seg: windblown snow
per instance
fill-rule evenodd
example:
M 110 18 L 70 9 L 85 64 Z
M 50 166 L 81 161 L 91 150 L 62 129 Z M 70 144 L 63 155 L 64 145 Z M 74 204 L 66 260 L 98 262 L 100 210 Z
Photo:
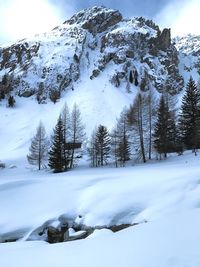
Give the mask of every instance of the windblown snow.
M 47 266 L 88 266 L 117 266 L 162 267 L 181 266 L 195 267 L 200 265 L 199 247 L 200 243 L 200 234 L 199 230 L 200 218 L 199 214 L 200 198 L 199 156 L 195 157 L 190 151 L 182 156 L 172 156 L 164 162 L 157 161 L 146 164 L 117 169 L 110 167 L 95 170 L 82 167 L 72 172 L 55 175 L 44 171 L 31 171 L 22 167 L 1 170 L 0 187 L 0 236 L 4 237 L 21 233 L 22 240 L 14 243 L 0 244 L 0 266 L 8 267 Z M 82 222 L 89 225 L 105 225 L 125 223 L 140 223 L 117 233 L 106 230 L 97 230 L 90 236 L 83 240 L 51 245 L 41 241 L 23 241 L 25 236 L 48 220 L 56 222 L 61 215 L 70 218 L 75 218 L 82 214 Z

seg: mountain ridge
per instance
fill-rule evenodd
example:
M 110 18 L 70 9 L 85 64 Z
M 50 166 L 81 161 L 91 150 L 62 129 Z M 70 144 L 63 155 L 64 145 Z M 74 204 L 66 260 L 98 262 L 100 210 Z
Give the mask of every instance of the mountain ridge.
M 108 66 L 112 64 L 112 70 L 110 73 L 109 81 L 105 81 L 105 84 L 110 83 L 119 88 L 129 87 L 129 76 L 131 71 L 134 75 L 134 79 L 138 78 L 138 84 L 139 88 L 145 91 L 151 86 L 161 92 L 165 89 L 171 93 L 175 94 L 181 91 L 185 82 L 179 71 L 178 66 L 179 62 L 177 50 L 171 41 L 171 35 L 169 29 L 160 30 L 158 26 L 150 20 L 146 20 L 143 18 L 124 19 L 119 11 L 102 7 L 92 7 L 79 12 L 73 16 L 68 20 L 48 33 L 38 35 L 31 39 L 24 39 L 13 45 L 0 49 L 0 75 L 2 79 L 5 74 L 10 76 L 10 82 L 8 81 L 8 90 L 20 96 L 28 97 L 35 95 L 39 103 L 46 102 L 56 90 L 59 96 L 65 91 L 72 90 L 76 87 L 76 82 L 80 81 L 82 74 L 87 69 L 88 78 L 95 79 L 105 71 L 109 70 Z

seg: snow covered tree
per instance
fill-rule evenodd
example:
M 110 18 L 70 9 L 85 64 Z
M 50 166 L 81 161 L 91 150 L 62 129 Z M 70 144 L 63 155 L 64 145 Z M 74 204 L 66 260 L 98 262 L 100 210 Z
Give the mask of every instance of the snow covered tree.
M 162 94 L 160 101 L 158 111 L 157 120 L 154 131 L 154 144 L 156 151 L 160 154 L 160 158 L 163 152 L 165 157 L 167 156 L 167 132 L 169 116 L 169 112 L 166 104 L 164 98 L 164 97 Z
M 175 119 L 174 112 L 169 110 L 169 106 L 164 97 L 164 95 L 162 95 L 160 101 L 157 114 L 157 120 L 155 125 L 154 134 L 154 145 L 156 150 L 160 155 L 160 159 L 163 153 L 164 157 L 167 157 L 167 153 L 172 152 L 176 152 L 177 134 L 176 123 Z
M 59 116 L 57 123 L 55 127 L 54 132 L 52 138 L 52 142 L 51 147 L 49 153 L 49 167 L 55 171 L 53 172 L 61 172 L 65 170 L 65 166 L 64 149 L 64 137 L 63 133 L 64 131 L 63 126 L 63 122 L 61 116 Z
M 183 96 L 181 110 L 179 117 L 179 128 L 181 135 L 182 140 L 184 144 L 187 149 L 192 149 L 196 154 L 196 149 L 200 147 L 200 93 L 192 77 L 191 76 L 187 84 L 186 89 L 185 95 Z
M 102 125 L 99 125 L 99 126 L 96 133 L 96 147 L 97 151 L 98 165 L 102 166 L 105 164 L 107 164 L 107 162 L 110 156 L 110 138 L 109 133 L 106 127 Z
M 43 122 L 40 122 L 38 128 L 37 126 L 36 134 L 33 138 L 31 142 L 31 145 L 29 149 L 29 153 L 27 156 L 28 162 L 32 165 L 38 165 L 38 169 L 40 170 L 45 161 L 46 161 L 48 152 L 48 141 L 46 135 L 45 129 L 42 123 Z
M 72 111 L 71 116 L 71 141 L 73 144 L 77 143 L 81 143 L 84 141 L 85 135 L 85 128 L 82 122 L 80 110 L 78 108 L 76 104 L 75 104 Z M 70 168 L 72 168 L 74 164 L 74 160 L 75 150 L 76 149 L 72 148 L 71 153 L 71 157 Z

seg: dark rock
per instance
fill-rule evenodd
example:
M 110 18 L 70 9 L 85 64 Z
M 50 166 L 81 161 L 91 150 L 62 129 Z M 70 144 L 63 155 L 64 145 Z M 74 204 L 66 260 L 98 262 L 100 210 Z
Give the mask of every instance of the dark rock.
M 134 223 L 136 224 L 128 224 L 114 225 L 107 228 L 108 229 L 112 231 L 113 232 L 117 232 L 130 227 L 133 226 L 138 225 L 138 223 Z
M 20 94 L 20 96 L 25 97 L 26 97 L 26 98 L 31 96 L 34 95 L 35 91 L 34 90 L 30 90 L 28 91 L 24 91 L 24 92 Z
M 100 74 L 100 70 L 98 69 L 94 69 L 91 76 L 90 77 L 91 80 L 96 77 Z
M 1 162 L 0 163 L 0 169 L 2 169 L 6 167 L 5 163 Z
M 127 50 L 125 53 L 127 58 L 134 58 L 134 51 L 132 50 Z
M 117 74 L 114 74 L 111 79 L 111 83 L 116 87 L 118 88 L 120 86 L 120 82 L 119 78 Z
M 157 44 L 158 49 L 160 49 L 164 51 L 165 51 L 170 47 L 171 43 L 171 33 L 170 29 L 164 28 L 166 29 L 162 29 L 164 30 L 159 34 L 158 35 L 155 41 L 156 41 L 156 46 Z
M 50 243 L 54 243 L 63 242 L 64 238 L 64 234 L 56 228 L 52 226 L 49 226 L 47 232 L 48 240 L 46 240 Z
M 104 8 L 106 7 L 92 7 L 94 8 L 89 8 L 79 12 L 80 13 L 75 14 L 71 19 L 65 22 L 71 25 L 76 23 L 77 24 L 81 24 L 82 28 L 87 30 L 91 33 L 95 34 L 100 33 L 106 30 L 110 27 L 113 26 L 122 20 L 122 16 L 120 12 L 115 10 Z

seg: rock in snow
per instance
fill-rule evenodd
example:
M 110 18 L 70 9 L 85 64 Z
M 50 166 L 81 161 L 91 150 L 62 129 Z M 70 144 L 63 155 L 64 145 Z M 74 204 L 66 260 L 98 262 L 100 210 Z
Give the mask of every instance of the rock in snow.
M 48 33 L 38 35 L 31 39 L 24 39 L 10 46 L 0 48 L 0 76 L 4 81 L 1 85 L 5 91 L 14 90 L 14 93 L 20 96 L 27 97 L 34 95 L 39 103 L 44 103 L 56 91 L 61 94 L 65 91 L 74 90 L 77 86 L 77 82 L 81 81 L 86 74 L 88 78 L 95 79 L 104 72 L 109 73 L 109 80 L 117 87 L 124 88 L 128 81 L 129 73 L 133 71 L 138 73 L 139 88 L 143 90 L 148 90 L 150 86 L 156 88 L 160 93 L 164 89 L 173 94 L 180 92 L 183 88 L 184 80 L 179 70 L 179 54 L 171 40 L 170 30 L 165 28 L 162 32 L 152 21 L 142 18 L 124 19 L 119 11 L 114 10 L 103 7 L 93 7 L 79 12 L 70 19 L 65 22 Z M 8 77 L 4 77 L 6 73 Z

